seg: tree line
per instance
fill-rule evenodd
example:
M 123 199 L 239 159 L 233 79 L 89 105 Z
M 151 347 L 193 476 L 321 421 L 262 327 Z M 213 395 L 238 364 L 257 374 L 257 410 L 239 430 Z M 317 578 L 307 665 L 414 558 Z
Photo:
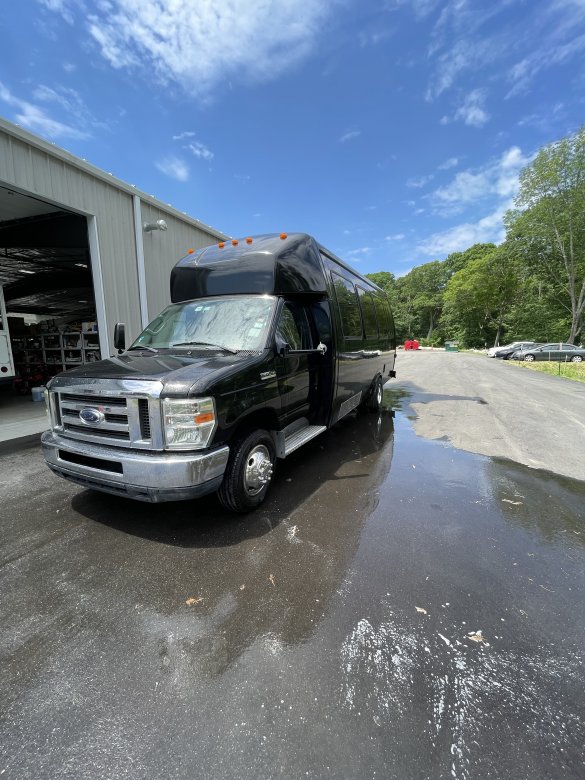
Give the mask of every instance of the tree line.
M 416 267 L 400 279 L 385 270 L 367 275 L 388 293 L 393 306 L 398 342 L 417 337 L 422 344 L 439 345 L 446 340 L 457 340 L 466 347 L 484 347 L 514 340 L 579 343 L 585 338 L 585 127 L 575 134 L 544 147 L 521 173 L 519 191 L 512 208 L 505 216 L 506 237 L 502 244 L 476 244 L 461 252 L 454 252 L 442 261 L 432 261 Z

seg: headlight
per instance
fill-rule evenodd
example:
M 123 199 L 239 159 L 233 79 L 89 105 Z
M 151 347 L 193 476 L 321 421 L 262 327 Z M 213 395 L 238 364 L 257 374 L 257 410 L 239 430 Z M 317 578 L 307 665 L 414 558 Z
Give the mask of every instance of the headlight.
M 209 444 L 216 426 L 216 417 L 213 397 L 191 400 L 175 399 L 163 399 L 163 425 L 166 447 L 168 449 L 203 449 Z

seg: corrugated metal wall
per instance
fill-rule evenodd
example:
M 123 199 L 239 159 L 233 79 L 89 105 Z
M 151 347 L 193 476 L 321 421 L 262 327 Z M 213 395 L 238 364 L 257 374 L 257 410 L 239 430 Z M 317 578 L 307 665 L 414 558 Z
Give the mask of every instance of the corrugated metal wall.
M 222 235 L 210 228 L 207 233 L 204 225 L 197 226 L 155 202 L 147 202 L 143 193 L 115 179 L 109 184 L 106 172 L 87 170 L 91 166 L 60 149 L 0 119 L 0 182 L 69 210 L 96 217 L 97 230 L 107 325 L 110 337 L 116 321 L 127 323 L 127 336 L 133 340 L 142 329 L 140 311 L 138 268 L 133 202 L 135 195 L 141 196 L 141 223 L 165 219 L 169 230 L 142 234 L 144 247 L 145 269 L 149 319 L 153 317 L 170 302 L 169 285 L 170 268 L 191 248 L 198 248 L 215 242 Z
M 116 187 L 100 180 L 43 150 L 0 131 L 0 180 L 30 194 L 46 199 L 66 209 L 96 216 L 107 324 L 111 329 L 118 320 L 127 322 L 131 332 L 138 332 L 140 328 L 140 317 L 132 197 Z
M 219 241 L 216 236 L 194 227 L 148 203 L 141 201 L 142 222 L 154 223 L 163 218 L 167 224 L 167 231 L 156 230 L 143 235 L 148 311 L 150 320 L 166 306 L 170 303 L 170 271 L 179 259 L 185 256 L 189 248 L 198 249 Z

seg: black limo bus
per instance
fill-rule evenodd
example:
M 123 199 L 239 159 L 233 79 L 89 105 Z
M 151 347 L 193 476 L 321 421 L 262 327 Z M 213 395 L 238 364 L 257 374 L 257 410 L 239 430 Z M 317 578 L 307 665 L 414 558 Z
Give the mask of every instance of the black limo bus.
M 176 264 L 171 275 L 171 304 L 155 318 L 126 350 L 123 324 L 115 326 L 116 356 L 59 374 L 48 383 L 46 396 L 52 427 L 41 436 L 45 462 L 56 474 L 89 488 L 152 502 L 194 498 L 216 490 L 223 505 L 236 512 L 248 512 L 264 501 L 276 463 L 325 430 L 359 406 L 375 410 L 381 408 L 384 382 L 395 375 L 396 341 L 391 307 L 384 292 L 305 234 L 282 233 L 222 242 L 190 253 Z

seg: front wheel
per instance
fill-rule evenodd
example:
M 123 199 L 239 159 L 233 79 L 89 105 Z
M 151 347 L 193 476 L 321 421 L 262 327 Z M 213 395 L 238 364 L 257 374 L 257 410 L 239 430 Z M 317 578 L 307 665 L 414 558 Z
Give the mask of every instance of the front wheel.
M 583 358 L 579 355 L 576 355 L 571 358 L 571 362 L 575 363 L 579 363 L 582 362 Z
M 272 438 L 267 431 L 261 429 L 251 432 L 235 442 L 232 448 L 222 483 L 218 491 L 218 497 L 224 507 L 234 512 L 243 513 L 253 510 L 263 502 L 272 479 L 275 460 L 275 450 Z
M 529 362 L 533 362 L 534 360 L 534 356 L 530 354 L 526 354 L 524 358 L 524 361 Z
M 381 411 L 383 398 L 383 383 L 382 379 L 379 375 L 375 380 L 370 392 L 366 406 L 370 411 L 375 412 Z

